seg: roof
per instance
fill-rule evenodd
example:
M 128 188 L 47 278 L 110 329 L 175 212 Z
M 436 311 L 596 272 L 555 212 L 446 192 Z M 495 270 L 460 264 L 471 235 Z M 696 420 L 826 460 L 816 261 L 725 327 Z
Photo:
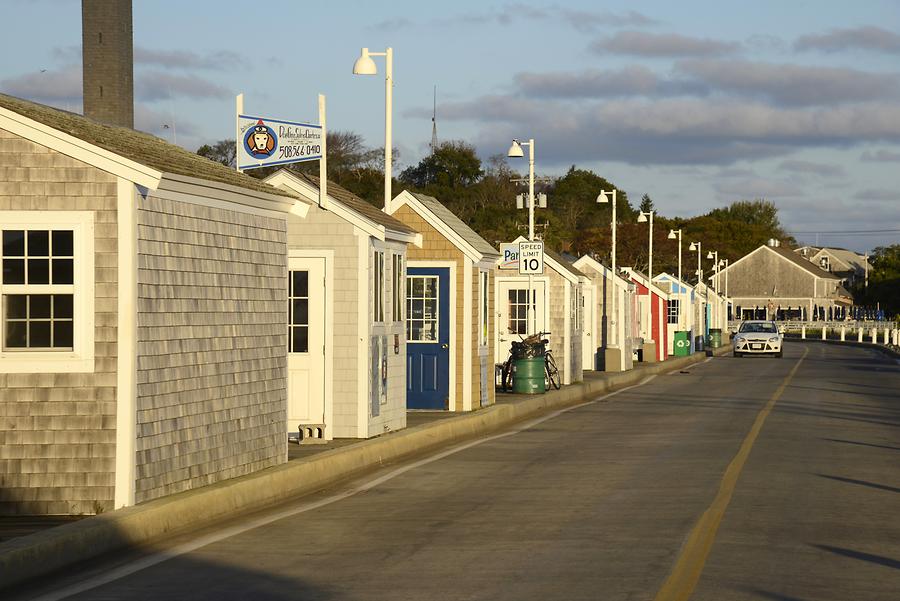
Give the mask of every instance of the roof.
M 0 107 L 69 135 L 122 157 L 162 172 L 226 184 L 258 192 L 291 198 L 295 197 L 293 193 L 275 188 L 261 181 L 219 163 L 210 160 L 154 136 L 128 128 L 108 125 L 92 120 L 81 115 L 6 95 L 0 93 Z
M 600 261 L 588 255 L 584 255 L 577 259 L 573 264 L 577 269 L 585 268 L 589 268 L 595 271 L 601 276 L 612 281 L 620 286 L 624 285 L 633 286 L 633 282 L 629 279 L 624 278 L 619 274 L 613 273 L 610 267 L 604 264 Z M 590 275 L 583 271 L 587 275 L 590 279 Z
M 393 231 L 402 233 L 417 234 L 418 232 L 402 222 L 337 184 L 328 179 L 327 186 L 327 195 L 366 218 Z M 304 181 L 318 190 L 320 179 L 316 176 L 310 174 L 294 171 L 288 172 L 299 180 Z
M 825 247 L 821 249 L 814 255 L 808 258 L 810 259 L 822 253 L 827 253 L 838 260 L 845 264 L 852 269 L 859 271 L 865 271 L 866 259 L 857 253 L 846 249 L 840 248 Z
M 431 196 L 414 192 L 409 192 L 413 196 L 466 242 L 483 255 L 494 257 L 499 257 L 500 252 L 489 243 L 438 200 Z
M 575 277 L 587 277 L 584 273 L 578 270 L 574 265 L 557 253 L 545 247 L 544 253 L 560 265 L 565 270 Z
M 825 279 L 840 279 L 839 277 L 818 267 L 807 259 L 803 257 L 796 252 L 779 247 L 765 246 L 770 250 L 776 253 L 798 266 L 809 272 L 817 277 Z

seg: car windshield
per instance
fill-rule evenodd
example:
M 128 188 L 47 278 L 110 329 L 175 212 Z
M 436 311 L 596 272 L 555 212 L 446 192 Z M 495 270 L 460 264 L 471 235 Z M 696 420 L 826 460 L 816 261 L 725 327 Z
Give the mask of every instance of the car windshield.
M 742 333 L 777 333 L 777 329 L 773 323 L 761 323 L 757 322 L 755 323 L 751 322 L 742 324 L 739 331 Z

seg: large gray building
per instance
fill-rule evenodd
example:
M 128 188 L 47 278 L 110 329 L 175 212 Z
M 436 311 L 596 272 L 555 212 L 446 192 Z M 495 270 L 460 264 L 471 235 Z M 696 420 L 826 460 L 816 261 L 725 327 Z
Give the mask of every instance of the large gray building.
M 0 94 L 0 227 L 2 260 L 0 338 L 0 514 L 87 514 L 132 504 L 256 471 L 286 461 L 286 342 L 287 214 L 296 197 L 146 134 L 106 125 L 72 114 Z

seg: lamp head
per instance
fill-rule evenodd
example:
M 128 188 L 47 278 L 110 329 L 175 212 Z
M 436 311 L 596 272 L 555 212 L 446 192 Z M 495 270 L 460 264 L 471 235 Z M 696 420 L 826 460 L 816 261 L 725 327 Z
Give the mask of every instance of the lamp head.
M 370 56 L 368 48 L 362 48 L 360 57 L 355 62 L 353 68 L 353 74 L 364 75 L 373 75 L 377 74 L 377 68 L 375 63 Z
M 609 202 L 609 197 L 608 197 L 606 192 L 605 191 L 601 191 L 596 200 L 597 203 L 605 204 Z
M 713 251 L 709 251 L 706 257 L 708 259 L 714 259 L 714 253 Z
M 676 239 L 677 237 L 676 230 L 672 229 L 669 233 L 668 235 L 668 239 Z
M 699 250 L 699 243 L 693 242 L 691 242 L 689 247 L 689 251 L 692 251 Z
M 508 157 L 513 158 L 520 158 L 524 156 L 523 150 L 520 144 L 517 139 L 513 139 L 512 143 L 508 151 Z
M 640 212 L 638 217 L 637 220 L 638 223 L 643 223 L 647 222 L 647 214 L 643 212 Z

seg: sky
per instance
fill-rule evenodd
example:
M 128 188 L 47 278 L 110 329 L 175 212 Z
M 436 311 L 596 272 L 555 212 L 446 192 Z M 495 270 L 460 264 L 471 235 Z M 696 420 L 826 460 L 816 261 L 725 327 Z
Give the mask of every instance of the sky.
M 419 161 L 430 149 L 433 90 L 436 85 L 438 140 L 462 140 L 474 145 L 483 159 L 506 152 L 512 138 L 534 139 L 536 170 L 541 175 L 562 175 L 572 165 L 593 170 L 627 192 L 633 203 L 648 193 L 664 217 L 691 217 L 742 199 L 765 198 L 776 203 L 782 223 L 801 242 L 865 251 L 900 241 L 900 0 L 684 1 L 451 2 L 309 2 L 278 0 L 250 5 L 226 0 L 134 1 L 135 126 L 195 151 L 201 144 L 234 137 L 235 94 L 245 93 L 245 112 L 269 117 L 316 122 L 318 93 L 327 95 L 329 129 L 359 132 L 370 146 L 384 146 L 384 59 L 376 58 L 380 76 L 353 76 L 351 68 L 363 45 L 380 52 L 390 45 L 394 52 L 393 140 L 400 153 L 394 172 Z M 7 25 L 0 46 L 0 92 L 81 112 L 81 14 L 78 0 L 0 0 Z M 510 159 L 514 169 L 528 169 L 522 160 Z

